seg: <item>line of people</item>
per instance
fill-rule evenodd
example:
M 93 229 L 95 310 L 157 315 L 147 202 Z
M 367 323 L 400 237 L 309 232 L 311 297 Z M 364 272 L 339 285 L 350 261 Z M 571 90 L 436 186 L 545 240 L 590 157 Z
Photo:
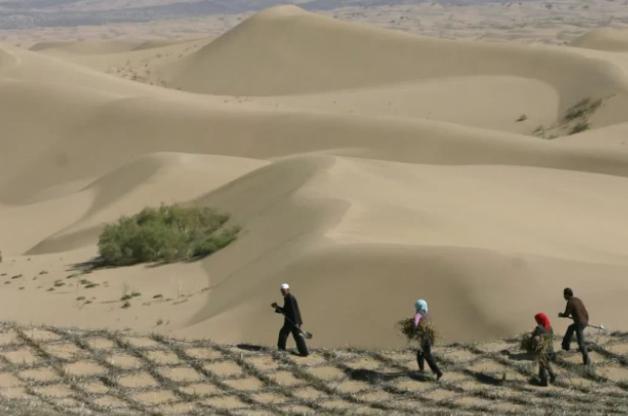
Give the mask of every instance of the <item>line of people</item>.
M 300 355 L 306 357 L 309 353 L 305 340 L 306 333 L 301 329 L 303 323 L 297 300 L 290 291 L 290 287 L 287 283 L 283 283 L 280 288 L 284 301 L 284 305 L 280 306 L 276 303 L 271 304 L 275 312 L 284 315 L 284 322 L 279 334 L 277 346 L 279 350 L 285 350 L 287 338 L 291 333 L 295 341 Z M 541 311 L 534 316 L 536 326 L 530 335 L 530 339 L 534 345 L 533 349 L 539 366 L 539 374 L 540 384 L 544 386 L 556 380 L 556 376 L 551 367 L 551 363 L 555 358 L 556 354 L 553 350 L 553 341 L 554 333 L 549 317 Z M 589 323 L 589 315 L 581 299 L 575 297 L 572 288 L 565 288 L 563 294 L 566 304 L 565 310 L 557 315 L 562 318 L 569 318 L 574 321 L 567 329 L 561 344 L 563 350 L 570 351 L 573 335 L 575 334 L 584 365 L 591 365 L 585 340 L 584 332 Z M 431 326 L 431 320 L 428 304 L 425 299 L 418 299 L 415 304 L 414 326 L 419 335 L 419 346 L 416 353 L 416 358 L 419 371 L 424 372 L 425 361 L 438 380 L 444 375 L 432 353 L 434 341 L 434 332 Z

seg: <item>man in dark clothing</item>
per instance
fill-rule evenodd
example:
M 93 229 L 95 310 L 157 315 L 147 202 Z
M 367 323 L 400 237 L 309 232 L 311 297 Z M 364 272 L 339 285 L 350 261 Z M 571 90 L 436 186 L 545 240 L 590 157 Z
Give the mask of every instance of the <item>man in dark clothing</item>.
M 281 292 L 284 298 L 284 303 L 283 307 L 278 306 L 276 302 L 271 305 L 274 308 L 276 313 L 284 314 L 284 323 L 279 333 L 278 342 L 278 349 L 282 351 L 286 350 L 286 343 L 288 335 L 292 333 L 296 343 L 299 352 L 301 356 L 305 356 L 309 355 L 308 349 L 306 344 L 304 335 L 300 327 L 303 323 L 296 298 L 290 293 L 289 284 L 285 283 L 281 285 Z
M 569 288 L 564 288 L 564 297 L 567 302 L 565 310 L 563 313 L 559 313 L 559 317 L 572 318 L 574 323 L 568 327 L 562 342 L 562 350 L 569 351 L 574 332 L 576 333 L 578 345 L 583 358 L 583 362 L 586 366 L 590 364 L 590 360 L 584 338 L 584 329 L 587 327 L 589 319 L 588 313 L 582 301 L 573 295 L 573 291 Z

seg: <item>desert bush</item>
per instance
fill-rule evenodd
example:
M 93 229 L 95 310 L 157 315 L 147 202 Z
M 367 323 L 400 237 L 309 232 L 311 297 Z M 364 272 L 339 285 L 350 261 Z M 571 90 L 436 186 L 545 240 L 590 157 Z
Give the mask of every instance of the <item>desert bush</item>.
M 99 238 L 98 245 L 101 263 L 105 266 L 123 266 L 146 262 L 170 262 L 188 260 L 209 255 L 225 247 L 235 240 L 239 232 L 238 226 L 226 226 L 230 216 L 205 207 L 184 207 L 174 205 L 155 208 L 146 208 L 136 215 L 129 217 L 122 217 L 114 224 L 106 225 Z
M 576 119 L 585 117 L 590 115 L 598 109 L 602 103 L 602 99 L 593 100 L 590 98 L 585 98 L 580 101 L 568 109 L 564 117 L 565 121 L 571 121 Z
M 589 129 L 589 124 L 586 122 L 580 121 L 582 122 L 578 122 L 575 126 L 573 126 L 569 133 L 570 135 L 579 133 L 583 131 L 585 131 Z

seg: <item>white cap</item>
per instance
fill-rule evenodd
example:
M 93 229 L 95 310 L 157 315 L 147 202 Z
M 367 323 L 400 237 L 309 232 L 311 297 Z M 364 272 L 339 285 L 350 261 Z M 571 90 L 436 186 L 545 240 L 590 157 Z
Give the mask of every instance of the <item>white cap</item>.
M 282 283 L 280 287 L 282 288 L 280 289 L 287 290 L 291 287 L 286 283 Z

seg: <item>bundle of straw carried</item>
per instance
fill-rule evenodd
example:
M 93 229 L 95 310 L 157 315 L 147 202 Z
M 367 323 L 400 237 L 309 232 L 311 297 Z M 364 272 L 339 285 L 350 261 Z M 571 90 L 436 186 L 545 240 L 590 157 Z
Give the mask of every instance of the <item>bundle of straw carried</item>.
M 526 352 L 527 353 L 533 353 L 534 351 L 534 345 L 533 338 L 530 334 L 526 334 L 524 335 L 523 335 L 520 341 L 520 349 Z
M 408 318 L 398 322 L 398 326 L 402 334 L 410 341 L 416 341 L 421 342 L 425 340 L 429 340 L 432 344 L 436 337 L 436 333 L 433 327 L 429 322 L 430 321 L 421 323 L 418 327 L 415 327 L 413 318 Z
M 547 336 L 532 336 L 531 334 L 527 334 L 522 337 L 520 344 L 520 348 L 529 354 L 533 354 L 538 355 L 549 351 L 551 346 L 551 338 Z

